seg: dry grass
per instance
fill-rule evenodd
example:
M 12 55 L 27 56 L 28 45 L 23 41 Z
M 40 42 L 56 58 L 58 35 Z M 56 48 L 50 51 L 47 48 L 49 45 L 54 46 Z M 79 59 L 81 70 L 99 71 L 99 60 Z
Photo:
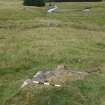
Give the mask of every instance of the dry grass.
M 105 2 L 99 3 L 66 3 L 56 4 L 60 7 L 58 8 L 67 9 L 72 12 L 57 12 L 53 14 L 46 14 L 47 7 L 42 8 L 30 7 L 22 7 L 22 2 L 17 0 L 13 1 L 8 0 L 4 1 L 0 0 L 0 105 L 6 105 L 4 104 L 11 105 L 13 101 L 13 103 L 20 105 L 48 105 L 50 102 L 50 105 L 100 105 L 105 98 L 105 87 L 104 83 L 105 79 L 105 46 L 105 33 L 104 29 L 105 25 L 105 19 L 101 17 L 105 16 L 104 12 Z M 65 83 L 63 87 L 59 90 L 51 87 L 47 88 L 42 86 L 40 90 L 39 86 L 31 89 L 29 88 L 20 93 L 16 94 L 18 89 L 23 81 L 27 78 L 32 77 L 38 70 L 42 69 L 51 68 L 62 63 L 74 69 L 84 70 L 90 68 L 97 67 L 95 66 L 100 66 L 104 74 L 97 74 L 89 77 L 89 78 L 82 81 L 70 82 Z M 92 12 L 87 15 L 83 14 L 80 10 L 87 6 L 92 6 Z M 36 88 L 39 91 L 35 91 Z

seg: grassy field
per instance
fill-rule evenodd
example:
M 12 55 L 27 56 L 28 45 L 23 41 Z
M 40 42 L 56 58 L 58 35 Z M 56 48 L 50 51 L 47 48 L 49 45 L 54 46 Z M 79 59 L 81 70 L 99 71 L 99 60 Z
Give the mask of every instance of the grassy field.
M 42 8 L 34 7 L 23 7 L 21 0 L 0 0 L 0 105 L 105 105 L 105 2 L 89 3 L 57 3 L 58 11 L 52 14 L 47 14 L 47 6 Z M 76 70 L 80 70 L 82 71 L 96 67 L 100 67 L 102 74 L 97 73 L 88 77 L 83 80 L 72 81 L 72 82 L 68 81 L 62 85 L 64 86 L 60 88 L 42 86 L 36 86 L 28 87 L 19 92 L 18 90 L 22 83 L 25 79 L 30 78 L 40 69 L 52 68 L 59 64 L 64 64 L 70 68 Z M 86 7 L 92 7 L 91 11 L 88 13 L 81 12 Z

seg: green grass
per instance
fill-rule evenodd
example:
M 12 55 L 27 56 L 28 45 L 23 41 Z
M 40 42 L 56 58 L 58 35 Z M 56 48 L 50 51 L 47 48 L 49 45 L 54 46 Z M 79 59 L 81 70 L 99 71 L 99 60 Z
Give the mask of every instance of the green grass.
M 58 8 L 59 7 L 58 11 L 52 14 L 47 14 L 47 6 L 43 8 L 31 7 L 23 7 L 21 0 L 0 0 L 0 105 L 105 105 L 105 55 L 105 2 L 89 3 L 57 3 Z M 28 87 L 19 92 L 18 90 L 24 80 L 33 76 L 37 71 L 41 69 L 52 68 L 59 64 L 63 64 L 62 63 L 71 68 L 77 70 L 81 70 L 81 71 L 98 66 L 102 69 L 102 74 L 94 74 L 83 80 L 75 81 L 71 81 L 73 82 L 68 81 L 64 83 L 62 88 L 47 87 L 43 86 L 38 86 Z M 87 6 L 91 6 L 92 8 L 91 12 L 87 14 L 80 11 Z

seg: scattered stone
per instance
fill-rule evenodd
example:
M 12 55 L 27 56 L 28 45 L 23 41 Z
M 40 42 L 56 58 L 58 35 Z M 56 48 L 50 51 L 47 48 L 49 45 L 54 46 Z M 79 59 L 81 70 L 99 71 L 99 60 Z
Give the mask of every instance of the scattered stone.
M 33 76 L 32 80 L 43 82 L 44 82 L 46 77 L 44 71 L 40 71 L 38 72 Z
M 26 79 L 21 86 L 21 88 L 23 88 L 28 85 L 32 83 L 32 80 L 30 79 Z

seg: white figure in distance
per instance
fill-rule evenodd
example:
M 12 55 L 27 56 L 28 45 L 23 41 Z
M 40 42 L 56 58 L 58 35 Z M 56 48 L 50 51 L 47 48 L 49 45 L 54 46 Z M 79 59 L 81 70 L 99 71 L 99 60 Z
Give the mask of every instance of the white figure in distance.
M 90 12 L 91 11 L 91 7 L 88 7 L 82 10 L 84 12 Z
M 49 9 L 48 8 L 48 13 L 50 13 L 55 12 L 55 11 L 58 7 L 55 5 L 53 8 Z

